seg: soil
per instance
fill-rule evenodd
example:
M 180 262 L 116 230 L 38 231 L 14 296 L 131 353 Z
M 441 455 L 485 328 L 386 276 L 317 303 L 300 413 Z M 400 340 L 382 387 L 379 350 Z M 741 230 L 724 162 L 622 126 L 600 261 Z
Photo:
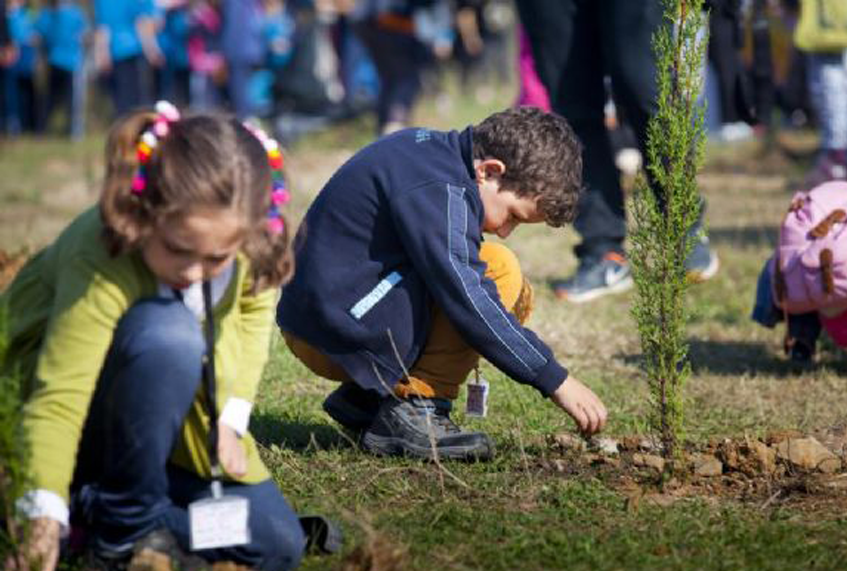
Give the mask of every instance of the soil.
M 733 501 L 756 506 L 763 510 L 785 508 L 810 514 L 817 518 L 842 515 L 847 507 L 847 428 L 839 426 L 807 434 L 791 431 L 770 434 L 761 439 L 729 438 L 687 447 L 673 471 L 661 457 L 659 447 L 648 439 L 636 436 L 617 439 L 619 452 L 611 454 L 592 444 L 574 444 L 577 438 L 570 435 L 554 435 L 549 440 L 549 455 L 538 461 L 541 468 L 571 478 L 595 477 L 625 496 L 627 509 L 637 510 L 641 505 L 650 504 L 665 507 L 686 499 L 700 499 L 710 502 Z M 798 465 L 796 459 L 780 453 L 793 443 L 809 443 L 813 440 L 826 448 L 827 460 L 812 468 Z M 601 448 L 610 448 L 607 441 Z

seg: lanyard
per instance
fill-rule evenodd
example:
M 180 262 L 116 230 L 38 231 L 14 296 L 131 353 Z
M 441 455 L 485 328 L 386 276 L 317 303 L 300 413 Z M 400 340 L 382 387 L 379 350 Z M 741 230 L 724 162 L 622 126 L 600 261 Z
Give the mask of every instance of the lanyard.
M 216 381 L 214 351 L 214 339 L 215 335 L 211 285 L 211 280 L 204 280 L 202 286 L 205 317 L 204 330 L 206 345 L 206 352 L 203 358 L 202 375 L 205 408 L 209 417 L 209 429 L 208 442 L 210 465 L 214 491 L 216 487 L 220 490 L 220 482 L 221 470 L 218 455 L 218 428 L 217 424 L 218 416 L 216 396 Z

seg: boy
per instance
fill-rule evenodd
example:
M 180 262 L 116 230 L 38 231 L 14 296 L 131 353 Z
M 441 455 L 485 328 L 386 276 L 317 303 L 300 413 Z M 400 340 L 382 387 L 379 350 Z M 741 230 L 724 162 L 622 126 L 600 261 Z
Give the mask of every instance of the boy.
M 569 125 L 560 117 L 529 107 L 499 112 L 460 133 L 408 128 L 363 148 L 331 178 L 309 209 L 298 237 L 295 278 L 284 288 L 276 318 L 291 351 L 317 375 L 343 382 L 323 403 L 329 415 L 348 429 L 362 432 L 362 447 L 373 454 L 484 460 L 493 456 L 493 445 L 487 434 L 464 432 L 448 418 L 452 401 L 480 354 L 514 380 L 533 386 L 572 416 L 584 434 L 602 430 L 607 414 L 602 402 L 558 363 L 549 348 L 519 322 L 527 317 L 532 299 L 531 288 L 521 275 L 515 256 L 502 245 L 482 243 L 482 231 L 506 238 L 518 224 L 543 222 L 558 227 L 574 219 L 581 186 L 581 149 Z

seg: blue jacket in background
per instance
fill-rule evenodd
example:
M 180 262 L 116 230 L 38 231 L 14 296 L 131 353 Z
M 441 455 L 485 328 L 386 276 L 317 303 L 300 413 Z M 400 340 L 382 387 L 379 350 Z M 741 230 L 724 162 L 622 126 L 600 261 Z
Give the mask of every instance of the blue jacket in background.
M 82 8 L 72 1 L 59 2 L 55 9 L 47 7 L 43 8 L 36 22 L 36 29 L 42 38 L 47 57 L 48 63 L 53 66 L 71 72 L 81 69 L 84 61 L 84 37 L 89 28 L 88 18 Z
M 136 26 L 139 19 L 144 16 L 152 16 L 154 12 L 153 0 L 94 0 L 95 23 L 99 27 L 108 28 L 110 37 L 109 47 L 111 58 L 116 61 L 132 58 L 143 54 L 141 41 L 138 35 Z
M 280 327 L 320 350 L 343 368 L 359 385 L 384 392 L 404 375 L 391 340 L 407 369 L 417 360 L 430 332 L 432 303 L 440 307 L 469 345 L 511 378 L 534 387 L 547 396 L 560 386 L 567 374 L 547 346 L 502 306 L 494 282 L 484 276 L 485 266 L 478 256 L 482 238 L 483 206 L 475 179 L 472 155 L 472 134 L 470 128 L 462 132 L 440 132 L 423 129 L 407 129 L 374 142 L 360 151 L 336 172 L 311 205 L 295 241 L 296 271 L 292 281 L 284 287 L 276 316 Z
M 168 9 L 162 15 L 164 23 L 162 30 L 158 35 L 158 42 L 168 66 L 179 69 L 189 68 L 188 48 L 187 50 L 189 32 L 191 31 L 191 18 L 187 7 Z
M 9 11 L 8 16 L 8 25 L 12 43 L 18 47 L 18 57 L 15 63 L 10 68 L 13 73 L 23 76 L 33 75 L 35 71 L 37 60 L 35 17 L 33 12 L 27 7 L 20 6 Z
M 264 49 L 262 33 L 262 14 L 261 7 L 257 0 L 222 0 L 222 9 L 223 27 L 221 40 L 222 50 L 227 61 L 240 64 L 259 65 L 264 61 Z
M 282 10 L 277 13 L 264 15 L 262 19 L 262 34 L 265 45 L 268 65 L 272 68 L 283 68 L 290 60 L 293 54 L 294 20 L 286 10 Z

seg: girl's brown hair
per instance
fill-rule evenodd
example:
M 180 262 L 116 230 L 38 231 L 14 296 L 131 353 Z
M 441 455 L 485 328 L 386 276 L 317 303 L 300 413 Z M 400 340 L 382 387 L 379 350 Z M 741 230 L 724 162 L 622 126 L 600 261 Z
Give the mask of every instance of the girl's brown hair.
M 247 224 L 242 250 L 251 262 L 251 274 L 254 292 L 284 284 L 294 271 L 287 223 L 281 233 L 269 233 L 266 221 L 271 202 L 271 172 L 267 152 L 257 138 L 234 118 L 214 115 L 190 116 L 170 124 L 169 134 L 161 138 L 144 167 L 146 186 L 139 195 L 131 192 L 132 180 L 138 169 L 137 144 L 142 134 L 151 127 L 157 116 L 153 111 L 140 111 L 122 118 L 111 130 L 106 145 L 106 174 L 100 205 L 106 245 L 113 256 L 138 248 L 157 223 L 171 216 L 183 214 L 197 206 L 235 208 L 246 218 Z

